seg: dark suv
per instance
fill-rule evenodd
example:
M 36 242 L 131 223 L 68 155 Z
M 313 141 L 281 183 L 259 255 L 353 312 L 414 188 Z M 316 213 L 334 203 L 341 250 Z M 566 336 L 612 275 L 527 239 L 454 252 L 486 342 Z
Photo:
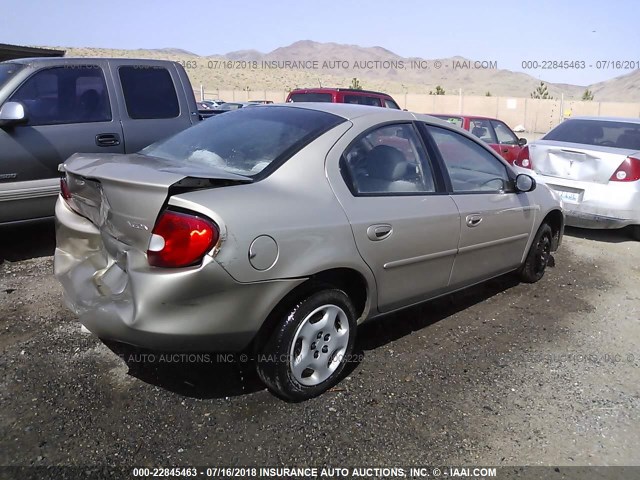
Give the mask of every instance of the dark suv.
M 396 109 L 401 109 L 389 94 L 372 91 L 341 88 L 311 88 L 309 89 L 296 89 L 290 92 L 287 98 L 287 102 L 317 102 L 358 104 Z

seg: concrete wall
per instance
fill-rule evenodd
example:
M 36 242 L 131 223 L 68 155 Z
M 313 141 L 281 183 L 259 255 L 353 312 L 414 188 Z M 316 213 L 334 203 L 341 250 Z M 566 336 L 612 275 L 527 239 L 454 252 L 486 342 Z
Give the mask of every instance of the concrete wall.
M 526 98 L 449 95 L 406 94 L 402 93 L 390 93 L 401 107 L 415 112 L 441 114 L 462 114 L 486 116 L 501 119 L 513 128 L 521 124 L 527 132 L 538 133 L 546 132 L 568 117 L 582 115 L 631 117 L 640 118 L 640 103 L 599 102 L 595 101 L 565 101 L 561 99 L 547 100 Z M 254 90 L 218 90 L 205 92 L 205 99 L 213 99 L 220 98 L 226 101 L 271 100 L 277 103 L 285 101 L 288 92 L 284 89 L 280 91 Z M 200 91 L 195 91 L 196 98 L 200 100 Z

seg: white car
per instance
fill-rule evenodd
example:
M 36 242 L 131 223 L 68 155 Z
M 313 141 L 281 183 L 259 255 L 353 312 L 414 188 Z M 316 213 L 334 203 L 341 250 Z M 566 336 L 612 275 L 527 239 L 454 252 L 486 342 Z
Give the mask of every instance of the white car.
M 524 148 L 513 166 L 521 173 L 529 173 L 539 182 L 544 183 L 557 192 L 563 202 L 568 225 L 587 228 L 612 229 L 630 226 L 633 238 L 640 241 L 640 118 L 585 117 L 575 117 L 560 124 L 541 139 Z

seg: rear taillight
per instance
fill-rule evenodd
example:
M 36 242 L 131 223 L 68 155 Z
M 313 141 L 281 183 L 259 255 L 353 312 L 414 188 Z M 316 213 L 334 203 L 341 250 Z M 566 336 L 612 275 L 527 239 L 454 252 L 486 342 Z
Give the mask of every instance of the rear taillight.
M 524 168 L 533 169 L 532 163 L 530 159 L 529 151 L 529 147 L 526 146 L 521 149 L 519 154 L 517 158 L 514 162 L 514 165 Z
M 632 157 L 627 157 L 620 165 L 610 178 L 609 181 L 626 182 L 630 182 L 640 180 L 640 159 Z
M 62 176 L 60 179 L 60 191 L 63 198 L 63 199 L 68 200 L 71 198 L 71 194 L 68 185 L 67 181 L 66 176 Z
M 160 217 L 155 225 L 147 253 L 149 265 L 160 267 L 168 267 L 172 268 L 189 266 L 199 263 L 207 252 L 211 250 L 217 243 L 219 239 L 219 231 L 217 225 L 210 220 L 196 215 L 165 210 Z

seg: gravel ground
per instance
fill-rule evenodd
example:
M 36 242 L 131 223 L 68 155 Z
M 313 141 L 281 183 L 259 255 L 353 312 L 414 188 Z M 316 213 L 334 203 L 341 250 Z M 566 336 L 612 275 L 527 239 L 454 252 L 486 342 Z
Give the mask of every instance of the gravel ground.
M 52 275 L 53 230 L 50 223 L 36 226 L 0 230 L 0 388 L 0 464 L 5 465 L 315 465 L 640 465 L 640 429 L 637 422 L 640 403 L 640 243 L 629 240 L 624 232 L 593 232 L 569 229 L 555 265 L 537 285 L 518 284 L 509 276 L 361 327 L 357 347 L 363 358 L 334 390 L 305 403 L 285 403 L 264 390 L 244 363 L 176 362 L 174 357 L 107 344 L 83 332 L 61 302 L 61 289 Z

